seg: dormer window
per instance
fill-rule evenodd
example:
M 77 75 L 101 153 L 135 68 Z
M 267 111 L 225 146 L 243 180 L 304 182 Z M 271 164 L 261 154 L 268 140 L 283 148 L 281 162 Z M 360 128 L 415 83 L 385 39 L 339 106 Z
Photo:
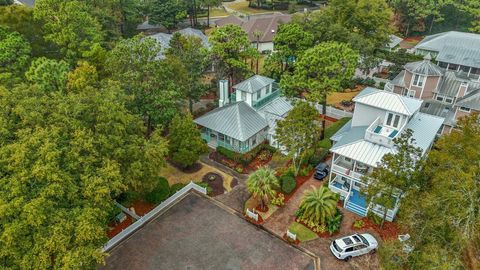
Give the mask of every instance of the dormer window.
M 385 122 L 385 126 L 388 126 L 393 128 L 398 129 L 400 124 L 400 120 L 401 116 L 400 115 L 389 112 L 387 112 L 386 120 Z
M 424 83 L 425 77 L 421 75 L 417 74 L 414 74 L 414 77 L 412 85 L 415 86 L 422 87 Z
M 463 112 L 468 112 L 468 113 L 472 110 L 470 108 L 464 107 L 460 107 L 459 110 Z

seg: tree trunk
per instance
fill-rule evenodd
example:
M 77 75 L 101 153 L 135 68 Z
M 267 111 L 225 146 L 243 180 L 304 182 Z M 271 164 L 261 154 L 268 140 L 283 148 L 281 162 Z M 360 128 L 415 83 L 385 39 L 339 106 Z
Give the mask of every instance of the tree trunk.
M 193 0 L 193 24 L 195 27 L 197 23 L 196 12 L 196 2 L 197 1 Z
M 261 199 L 261 207 L 262 211 L 265 211 L 265 202 L 263 196 Z
M 191 114 L 193 115 L 193 101 L 190 97 L 189 99 L 189 109 Z
M 210 27 L 210 5 L 208 5 L 207 8 L 207 27 Z
M 258 72 L 259 68 L 258 66 L 259 64 L 259 57 L 257 57 L 256 60 L 256 74 L 260 73 Z M 259 46 L 259 37 L 257 37 L 257 45 L 256 43 L 257 50 L 258 52 Z
M 325 129 L 326 123 L 325 119 L 326 113 L 327 99 L 327 95 L 328 94 L 324 93 L 322 103 L 322 126 L 321 135 L 320 139 L 323 140 L 325 136 Z

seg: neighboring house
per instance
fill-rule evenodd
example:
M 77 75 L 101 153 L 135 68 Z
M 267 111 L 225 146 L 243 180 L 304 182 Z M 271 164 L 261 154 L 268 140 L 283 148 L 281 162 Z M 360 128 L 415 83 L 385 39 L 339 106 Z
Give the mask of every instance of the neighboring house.
M 391 91 L 398 94 L 418 99 L 425 100 L 424 104 L 421 110 L 426 113 L 443 117 L 445 117 L 445 122 L 441 132 L 448 133 L 455 126 L 458 119 L 463 116 L 473 111 L 477 111 L 480 106 L 480 102 L 475 105 L 475 100 L 478 100 L 480 85 L 480 81 L 463 71 L 454 71 L 442 68 L 431 61 L 431 55 L 428 53 L 422 61 L 407 63 L 404 70 L 397 75 L 393 80 L 385 85 L 385 90 Z
M 29 7 L 33 7 L 35 3 L 35 0 L 14 0 L 14 2 L 15 4 L 24 5 Z
M 257 47 L 257 39 L 259 43 L 258 46 L 258 51 L 263 52 L 272 52 L 274 49 L 273 38 L 278 29 L 278 26 L 283 23 L 287 23 L 291 21 L 291 15 L 279 13 L 272 13 L 274 14 L 251 16 L 245 21 L 233 15 L 227 17 L 216 21 L 216 25 L 219 27 L 229 24 L 233 24 L 241 26 L 247 33 L 250 41 L 252 42 L 252 46 Z
M 459 71 L 465 72 L 469 77 L 480 78 L 480 34 L 468 33 L 453 31 L 441 33 L 434 35 L 426 36 L 422 41 L 415 46 L 414 50 L 416 54 L 425 55 L 429 53 L 435 58 L 439 66 L 448 70 Z
M 170 40 L 172 39 L 173 35 L 174 34 L 160 33 L 159 33 L 151 35 L 145 37 L 147 38 L 151 38 L 156 40 L 161 46 L 161 52 L 156 56 L 160 59 L 164 58 L 164 54 L 166 49 L 170 48 Z M 179 33 L 185 36 L 194 36 L 200 38 L 204 47 L 206 48 L 210 48 L 210 44 L 208 40 L 208 37 L 201 31 L 197 29 L 191 28 L 184 28 L 186 29 L 179 30 L 173 33 Z
M 389 51 L 394 51 L 398 49 L 400 44 L 403 40 L 402 38 L 395 35 L 390 35 L 390 39 L 388 44 L 386 46 Z
M 274 138 L 276 123 L 279 119 L 283 119 L 292 108 L 291 103 L 284 98 L 280 96 L 280 91 L 274 80 L 260 75 L 255 75 L 250 78 L 232 87 L 236 91 L 229 96 L 228 85 L 228 81 L 224 80 L 219 82 L 220 94 L 219 107 L 194 120 L 198 125 L 202 127 L 202 137 L 212 149 L 221 146 L 242 153 L 248 152 L 266 140 L 273 146 L 279 147 Z
M 413 131 L 414 145 L 422 150 L 422 155 L 426 154 L 431 147 L 438 131 L 441 127 L 444 119 L 439 117 L 419 112 L 423 102 L 420 100 L 373 88 L 367 87 L 354 98 L 355 110 L 352 119 L 335 134 L 331 138 L 333 145 L 331 150 L 333 154 L 331 171 L 329 181 L 329 188 L 340 195 L 344 202 L 344 208 L 365 217 L 369 211 L 383 217 L 382 209 L 377 205 L 367 202 L 361 190 L 368 185 L 361 178 L 378 166 L 385 154 L 395 152 L 395 146 L 393 140 L 401 135 L 405 130 L 409 129 Z M 387 220 L 393 220 L 399 208 L 400 198 L 395 197 L 395 207 L 387 211 Z

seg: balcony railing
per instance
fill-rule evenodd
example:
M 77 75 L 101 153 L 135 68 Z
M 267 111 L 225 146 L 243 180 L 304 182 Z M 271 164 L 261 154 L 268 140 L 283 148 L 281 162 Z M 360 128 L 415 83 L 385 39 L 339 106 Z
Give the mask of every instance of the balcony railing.
M 397 129 L 383 125 L 383 120 L 378 117 L 367 129 L 365 135 L 365 139 L 372 142 L 388 147 L 392 147 L 394 145 L 393 141 L 401 132 L 405 126 L 406 121 L 400 129 Z
M 273 92 L 268 95 L 264 97 L 259 100 L 255 101 L 252 102 L 252 107 L 255 107 L 253 108 L 258 109 L 264 106 L 280 95 L 280 91 L 277 89 L 272 89 Z

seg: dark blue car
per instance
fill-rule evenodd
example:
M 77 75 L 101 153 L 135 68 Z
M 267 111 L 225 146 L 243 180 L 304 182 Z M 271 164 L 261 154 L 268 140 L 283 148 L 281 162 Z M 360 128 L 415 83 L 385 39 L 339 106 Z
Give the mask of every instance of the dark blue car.
M 316 166 L 316 170 L 314 174 L 314 178 L 318 180 L 323 180 L 329 173 L 329 169 L 330 169 L 328 164 L 324 163 L 321 163 Z

